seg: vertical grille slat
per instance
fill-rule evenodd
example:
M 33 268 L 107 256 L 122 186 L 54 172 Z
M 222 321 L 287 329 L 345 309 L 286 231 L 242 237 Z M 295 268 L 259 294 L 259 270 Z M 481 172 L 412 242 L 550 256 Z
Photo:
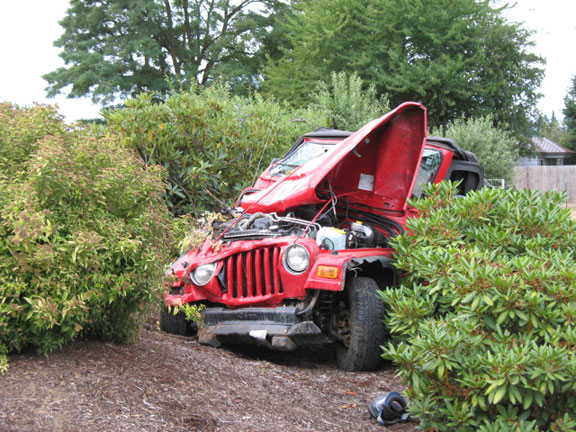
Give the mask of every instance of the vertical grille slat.
M 271 267 L 273 274 L 272 276 L 273 280 L 273 285 L 274 293 L 279 293 L 279 276 L 278 269 L 274 264 L 278 262 L 279 258 L 279 249 L 275 248 L 272 255 L 271 260 Z
M 247 295 L 252 296 L 256 296 L 253 277 L 254 270 L 253 267 L 253 253 L 247 252 L 246 261 L 245 259 L 246 265 L 246 269 L 245 273 L 246 275 L 246 287 Z
M 232 297 L 236 297 L 235 289 L 234 266 L 234 258 L 230 256 L 227 260 L 226 264 L 227 272 L 227 285 L 226 290 L 229 294 L 231 289 L 232 289 Z
M 242 265 L 241 274 L 242 282 L 243 290 L 242 288 L 243 297 L 249 297 L 252 295 L 249 290 L 247 276 L 247 257 L 249 256 L 249 252 L 245 252 L 247 253 L 242 254 Z
M 262 258 L 262 253 L 260 249 L 255 250 L 254 264 L 255 268 L 254 269 L 254 273 L 256 281 L 255 282 L 256 288 L 255 292 L 256 292 L 255 296 L 259 296 L 263 295 L 262 263 L 261 256 Z
M 227 292 L 230 297 L 239 299 L 240 298 L 261 297 L 269 296 L 283 292 L 281 284 L 279 269 L 280 259 L 280 247 L 268 247 L 240 253 L 227 257 L 224 264 L 226 271 L 226 277 L 220 279 L 221 284 L 226 285 L 221 287 L 223 292 Z
M 264 249 L 263 259 L 264 279 L 265 279 L 263 287 L 263 295 L 269 294 L 273 294 L 273 289 L 272 285 L 273 281 L 273 278 L 271 278 L 270 257 L 270 249 Z
M 235 276 L 236 276 L 237 293 L 237 297 L 245 297 L 244 288 L 243 273 L 243 254 L 237 254 L 236 257 L 236 272 Z

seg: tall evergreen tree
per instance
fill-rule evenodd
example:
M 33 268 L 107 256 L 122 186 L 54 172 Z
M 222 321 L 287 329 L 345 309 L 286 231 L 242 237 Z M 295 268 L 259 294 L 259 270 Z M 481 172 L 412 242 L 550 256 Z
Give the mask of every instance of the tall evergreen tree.
M 502 13 L 505 8 L 493 8 L 488 0 L 340 0 L 304 0 L 292 19 L 285 24 L 285 30 L 290 43 L 280 60 L 268 64 L 264 76 L 263 90 L 296 104 L 305 103 L 317 79 L 327 80 L 332 71 L 356 72 L 363 80 L 374 85 L 380 93 L 388 95 L 393 105 L 408 100 L 421 101 L 428 107 L 432 124 L 444 124 L 459 117 L 491 115 L 497 123 L 521 130 L 528 126 L 528 119 L 539 96 L 536 90 L 542 79 L 542 59 L 527 50 L 533 45 L 530 39 L 531 33 L 517 24 L 507 22 Z
M 561 144 L 565 141 L 567 133 L 561 122 L 557 118 L 554 111 L 549 119 L 546 115 L 539 115 L 536 120 L 536 128 L 535 132 L 538 137 L 547 138 L 557 143 Z
M 564 121 L 567 131 L 566 135 L 562 141 L 562 143 L 572 149 L 576 150 L 576 75 L 574 75 L 572 79 L 572 85 L 569 89 L 564 99 L 565 108 L 563 109 Z
M 107 102 L 119 96 L 125 96 L 148 90 L 164 93 L 169 88 L 169 80 L 185 86 L 194 83 L 207 84 L 219 78 L 228 80 L 239 89 L 244 86 L 254 85 L 264 55 L 261 49 L 270 31 L 275 14 L 281 13 L 286 6 L 275 0 L 71 0 L 67 15 L 60 23 L 65 32 L 54 44 L 63 49 L 61 55 L 66 65 L 43 76 L 49 83 L 47 90 L 50 97 L 66 89 L 71 97 L 91 95 L 93 100 Z

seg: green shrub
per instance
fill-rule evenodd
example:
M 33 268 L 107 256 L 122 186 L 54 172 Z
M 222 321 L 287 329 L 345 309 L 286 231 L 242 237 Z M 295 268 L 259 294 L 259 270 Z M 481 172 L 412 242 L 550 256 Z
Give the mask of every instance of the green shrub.
M 456 120 L 445 127 L 431 131 L 431 135 L 436 135 L 445 136 L 452 139 L 463 148 L 476 154 L 485 171 L 486 178 L 500 178 L 505 179 L 507 184 L 511 183 L 513 179 L 513 168 L 518 158 L 518 153 L 516 145 L 516 140 L 513 135 L 501 129 L 494 127 L 493 120 L 489 117 L 480 117 L 482 118 L 460 119 Z
M 387 323 L 395 340 L 385 347 L 385 356 L 397 363 L 413 404 L 411 410 L 421 420 L 420 427 L 425 430 L 458 431 L 574 430 L 576 406 L 576 265 L 574 258 L 576 242 L 575 221 L 570 220 L 570 210 L 560 207 L 564 196 L 527 191 L 483 189 L 457 199 L 454 185 L 444 183 L 428 187 L 426 198 L 413 202 L 423 216 L 408 222 L 410 233 L 394 239 L 396 266 L 407 275 L 399 288 L 388 288 L 380 294 L 387 305 Z
M 386 96 L 378 97 L 375 87 L 371 85 L 363 89 L 364 84 L 361 78 L 355 73 L 349 75 L 345 72 L 332 72 L 329 84 L 323 81 L 319 82 L 315 93 L 311 94 L 312 102 L 312 108 L 325 116 L 330 127 L 345 130 L 356 131 L 370 121 L 387 113 L 391 108 Z
M 125 108 L 105 113 L 105 117 L 112 129 L 122 135 L 125 147 L 136 150 L 147 165 L 158 164 L 167 168 L 169 185 L 167 201 L 172 212 L 177 215 L 191 213 L 197 216 L 205 210 L 215 210 L 223 207 L 211 194 L 231 204 L 242 189 L 252 184 L 260 172 L 267 167 L 272 158 L 281 156 L 294 143 L 298 136 L 317 127 L 313 111 L 306 112 L 306 121 L 295 121 L 304 111 L 296 112 L 278 103 L 266 100 L 257 95 L 253 97 L 232 97 L 225 87 L 217 85 L 209 88 L 197 87 L 188 92 L 173 93 L 163 104 L 154 99 L 154 95 L 144 94 L 126 102 Z
M 28 109 L 21 109 L 11 103 L 0 103 L 0 173 L 5 176 L 13 175 L 30 156 L 32 152 L 36 149 L 41 138 L 50 135 L 61 135 L 65 128 L 61 117 L 53 106 L 36 105 Z
M 137 157 L 110 138 L 90 138 L 85 133 L 65 132 L 62 123 L 54 124 L 52 115 L 34 117 L 35 107 L 31 113 L 18 112 L 15 119 L 8 117 L 9 128 L 1 119 L 0 128 L 10 142 L 16 142 L 24 136 L 31 136 L 33 129 L 36 138 L 27 138 L 28 154 L 21 152 L 4 153 L 5 163 L 19 169 L 0 180 L 0 354 L 17 351 L 27 345 L 35 346 L 41 352 L 48 352 L 81 335 L 93 335 L 115 341 L 123 341 L 132 336 L 136 327 L 138 313 L 160 294 L 163 270 L 168 258 L 168 245 L 175 243 L 171 235 L 171 220 L 163 199 L 164 186 L 162 169 L 158 167 L 145 167 Z M 28 119 L 35 117 L 31 124 L 22 121 L 17 128 L 18 116 Z M 0 362 L 0 369 L 6 369 L 6 356 Z M 47 130 L 58 135 L 45 136 Z

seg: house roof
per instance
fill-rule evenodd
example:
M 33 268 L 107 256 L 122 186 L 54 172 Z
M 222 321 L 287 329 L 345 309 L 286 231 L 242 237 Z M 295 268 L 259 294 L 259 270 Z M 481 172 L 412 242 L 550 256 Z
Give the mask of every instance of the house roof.
M 567 154 L 571 155 L 576 153 L 576 152 L 560 145 L 553 141 L 546 138 L 533 137 L 532 141 L 535 146 L 538 153 L 557 154 Z

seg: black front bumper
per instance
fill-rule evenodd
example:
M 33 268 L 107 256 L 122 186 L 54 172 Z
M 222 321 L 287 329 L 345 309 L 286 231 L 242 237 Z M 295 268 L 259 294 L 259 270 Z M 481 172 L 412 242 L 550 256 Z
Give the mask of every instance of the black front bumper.
M 296 307 L 259 308 L 255 307 L 234 310 L 222 308 L 207 308 L 204 313 L 204 326 L 199 333 L 199 343 L 218 347 L 224 344 L 236 344 L 257 343 L 276 350 L 289 351 L 303 345 L 310 345 L 327 343 L 328 339 L 312 321 L 302 321 L 297 315 Z

